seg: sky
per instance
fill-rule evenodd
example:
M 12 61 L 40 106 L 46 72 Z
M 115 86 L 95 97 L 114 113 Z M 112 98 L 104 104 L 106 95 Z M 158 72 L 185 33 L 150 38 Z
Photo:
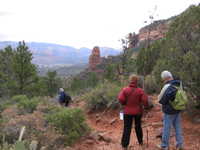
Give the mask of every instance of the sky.
M 76 47 L 76 48 L 85 47 L 91 48 L 95 46 L 119 48 L 121 47 L 119 40 L 131 32 L 138 32 L 140 28 L 146 25 L 144 22 L 148 20 L 149 15 L 154 14 L 155 20 L 162 19 L 166 19 L 172 16 L 178 15 L 191 5 L 200 3 L 200 0 L 0 0 L 0 41 L 20 41 L 24 40 L 28 42 L 32 41 L 37 42 L 43 42 L 54 43 Z

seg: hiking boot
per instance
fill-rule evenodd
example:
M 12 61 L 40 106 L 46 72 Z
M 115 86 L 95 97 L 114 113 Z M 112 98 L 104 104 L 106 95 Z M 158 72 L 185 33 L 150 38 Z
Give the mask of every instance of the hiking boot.
M 169 150 L 169 148 L 167 147 L 163 147 L 160 145 L 156 145 L 156 147 L 160 150 Z
M 162 133 L 161 133 L 157 135 L 156 134 L 156 138 L 158 138 L 162 139 Z

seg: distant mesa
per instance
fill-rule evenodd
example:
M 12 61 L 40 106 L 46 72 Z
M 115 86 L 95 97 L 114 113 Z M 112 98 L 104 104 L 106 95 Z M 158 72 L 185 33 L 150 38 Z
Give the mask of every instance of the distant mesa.
M 91 55 L 89 57 L 89 70 L 92 71 L 97 71 L 97 65 L 101 63 L 102 61 L 102 59 L 100 53 L 100 48 L 97 46 L 95 46 L 92 51 Z
M 88 64 L 89 57 L 91 54 L 91 49 L 89 48 L 79 48 L 79 49 L 69 46 L 50 43 L 29 42 L 26 42 L 26 44 L 29 48 L 33 54 L 33 63 L 36 64 L 40 66 L 43 66 L 66 65 L 64 66 L 68 65 L 72 66 L 73 65 L 84 64 Z M 108 47 L 102 47 L 98 48 L 101 49 L 101 57 L 110 56 L 115 56 L 121 53 L 120 52 L 120 51 L 121 50 Z M 16 48 L 18 44 L 18 42 L 12 41 L 0 41 L 0 50 L 4 48 L 9 45 L 10 45 L 14 48 Z

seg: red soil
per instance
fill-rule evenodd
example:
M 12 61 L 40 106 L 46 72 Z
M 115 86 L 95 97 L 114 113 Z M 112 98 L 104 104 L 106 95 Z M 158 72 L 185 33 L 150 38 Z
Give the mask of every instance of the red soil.
M 88 114 L 87 117 L 87 122 L 89 126 L 94 130 L 91 131 L 95 131 L 102 134 L 107 138 L 112 140 L 107 142 L 105 140 L 95 139 L 96 138 L 86 137 L 82 138 L 79 142 L 74 145 L 73 150 L 121 150 L 121 145 L 120 145 L 123 127 L 123 121 L 119 120 L 119 111 L 109 111 L 105 113 L 98 113 Z M 148 114 L 144 115 L 143 120 L 143 130 L 144 136 L 145 150 L 157 150 L 156 145 L 160 144 L 160 139 L 155 137 L 160 134 L 162 129 L 162 114 L 160 105 L 156 105 L 153 109 L 148 112 Z M 184 112 L 182 115 L 183 117 L 182 122 L 184 134 L 185 150 L 200 150 L 200 124 L 195 124 L 190 121 L 191 120 Z M 140 150 L 136 137 L 134 128 L 133 124 L 133 129 L 131 135 L 130 146 L 130 150 Z M 170 150 L 176 149 L 175 148 L 175 137 L 173 133 L 172 132 L 172 136 L 170 140 Z

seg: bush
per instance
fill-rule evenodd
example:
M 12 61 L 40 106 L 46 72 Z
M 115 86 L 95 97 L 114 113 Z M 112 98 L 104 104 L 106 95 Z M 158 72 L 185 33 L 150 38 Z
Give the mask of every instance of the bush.
M 36 110 L 38 103 L 39 105 L 40 99 L 36 97 L 34 97 L 30 99 L 25 95 L 18 95 L 13 97 L 12 98 L 12 102 L 17 104 L 18 108 L 19 108 L 26 112 L 31 113 L 35 110 Z
M 39 99 L 35 97 L 31 99 L 24 99 L 20 100 L 18 104 L 17 103 L 18 108 L 22 109 L 26 112 L 31 113 L 35 110 L 36 110 L 37 106 L 39 103 Z
M 23 101 L 28 100 L 28 97 L 25 95 L 16 95 L 18 96 L 14 96 L 10 99 L 6 99 L 0 103 L 0 112 L 2 112 L 7 108 L 10 106 L 13 106 L 11 105 L 21 102 L 19 101 Z
M 37 106 L 41 100 L 40 99 L 39 97 L 34 97 L 30 99 L 25 95 L 16 95 L 18 96 L 14 96 L 10 99 L 6 100 L 0 104 L 0 112 L 2 112 L 7 108 L 15 104 L 16 104 L 18 108 L 22 109 L 22 112 L 26 112 L 31 113 L 35 110 L 36 110 Z
M 119 104 L 117 100 L 117 96 L 121 88 L 119 85 L 113 83 L 106 82 L 99 84 L 99 85 L 88 93 L 84 95 L 84 99 L 88 100 L 87 101 L 87 108 L 91 111 L 98 111 L 103 110 L 109 108 L 114 109 L 119 107 Z
M 13 96 L 11 99 L 13 103 L 19 103 L 21 101 L 28 101 L 28 97 L 25 95 L 15 95 L 17 96 Z
M 85 122 L 85 118 L 82 110 L 81 110 L 77 108 L 72 109 L 68 108 L 58 108 L 54 110 L 53 109 L 52 113 L 48 114 L 46 118 L 49 123 L 56 127 L 57 130 L 61 133 L 66 136 L 66 145 L 70 145 L 72 144 L 78 139 L 82 136 L 86 134 L 89 130 L 89 129 L 86 123 Z
M 5 102 L 0 104 L 0 114 L 2 112 L 7 108 L 13 104 L 9 101 L 7 101 Z

